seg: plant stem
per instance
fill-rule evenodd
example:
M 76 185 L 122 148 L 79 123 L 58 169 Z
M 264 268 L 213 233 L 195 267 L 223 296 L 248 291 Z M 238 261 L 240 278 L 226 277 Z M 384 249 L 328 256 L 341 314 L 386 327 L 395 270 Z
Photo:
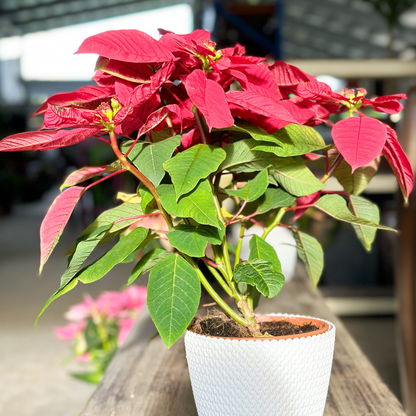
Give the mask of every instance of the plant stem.
M 338 154 L 335 160 L 331 166 L 328 171 L 320 180 L 321 183 L 325 183 L 332 175 L 335 171 L 341 162 L 342 162 L 343 158 L 341 154 Z
M 241 224 L 240 232 L 239 237 L 238 245 L 237 246 L 235 258 L 234 269 L 240 261 L 240 255 L 242 244 L 242 240 L 244 235 L 246 223 L 244 220 Z
M 231 290 L 220 274 L 218 273 L 216 269 L 207 263 L 207 266 L 210 271 L 214 276 L 218 282 L 224 290 L 229 296 L 232 296 L 232 292 Z
M 128 162 L 127 158 L 123 155 L 118 147 L 117 139 L 115 134 L 113 131 L 109 133 L 111 142 L 112 149 L 124 167 L 140 180 L 149 190 L 152 194 L 155 199 L 156 203 L 161 214 L 165 220 L 168 226 L 169 230 L 173 228 L 173 224 L 172 220 L 170 216 L 164 209 L 161 204 L 160 199 L 152 182 L 138 170 L 138 169 Z
M 286 212 L 286 208 L 281 208 L 277 214 L 275 218 L 271 224 L 265 229 L 262 236 L 260 237 L 264 240 L 271 231 L 278 225 L 279 225 L 283 217 Z
M 199 114 L 199 110 L 195 107 L 194 107 L 193 111 L 198 129 L 200 133 L 203 144 L 207 144 L 207 140 L 206 133 L 203 126 L 201 118 Z
M 201 282 L 204 287 L 210 295 L 221 308 L 230 316 L 237 322 L 244 326 L 248 326 L 248 322 L 240 316 L 228 305 L 224 301 L 216 292 L 209 283 L 202 272 L 198 267 L 192 258 L 186 255 L 184 256 L 188 262 L 194 269 L 196 271 Z
M 170 115 L 166 116 L 166 123 L 169 129 L 171 135 L 174 136 L 176 133 L 174 129 L 173 124 L 170 117 L 168 116 Z

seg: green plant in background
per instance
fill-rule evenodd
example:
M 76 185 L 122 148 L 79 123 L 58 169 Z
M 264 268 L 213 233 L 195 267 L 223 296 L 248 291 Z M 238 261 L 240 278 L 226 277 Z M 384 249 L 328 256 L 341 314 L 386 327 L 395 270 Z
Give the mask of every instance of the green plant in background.
M 70 341 L 76 361 L 87 369 L 83 372 L 71 373 L 74 377 L 91 383 L 98 384 L 111 360 L 116 352 L 118 347 L 122 345 L 126 339 L 138 314 L 145 304 L 147 291 L 146 287 L 132 285 L 122 291 L 103 292 L 96 300 L 87 295 L 82 303 L 71 306 L 65 316 L 68 322 L 65 327 L 55 327 L 55 333 L 62 341 Z

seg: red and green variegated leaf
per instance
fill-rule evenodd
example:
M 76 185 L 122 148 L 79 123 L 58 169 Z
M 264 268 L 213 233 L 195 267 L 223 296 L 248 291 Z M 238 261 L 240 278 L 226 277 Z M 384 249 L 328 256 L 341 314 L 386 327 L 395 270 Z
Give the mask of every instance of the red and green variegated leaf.
M 203 115 L 210 130 L 213 128 L 224 128 L 233 126 L 234 120 L 228 107 L 228 105 L 224 91 L 221 86 L 214 81 L 206 79 L 204 72 L 198 69 L 193 71 L 190 75 L 187 76 L 185 83 L 186 90 L 191 100 Z
M 85 167 L 75 171 L 68 176 L 63 183 L 60 188 L 61 192 L 65 188 L 70 187 L 92 178 L 106 171 L 108 165 L 97 167 Z
M 376 119 L 367 117 L 350 117 L 335 124 L 332 130 L 332 137 L 337 148 L 346 161 L 352 168 L 352 173 L 358 168 L 366 165 L 370 163 L 381 154 L 383 148 L 386 141 L 387 134 L 385 125 Z
M 97 107 L 99 103 L 107 98 L 114 96 L 114 89 L 110 87 L 96 86 L 85 86 L 73 92 L 67 93 L 66 92 L 53 95 L 42 104 L 35 113 L 34 115 L 38 115 L 45 112 L 47 110 L 48 104 L 58 106 L 81 106 L 87 104 L 91 104 L 97 102 Z
M 106 58 L 100 56 L 97 61 L 95 69 L 122 79 L 136 83 L 150 83 L 150 78 L 154 73 L 150 67 L 146 64 L 140 64 L 128 63 Z
M 138 30 L 111 30 L 90 37 L 83 41 L 76 54 L 87 53 L 97 54 L 104 57 L 125 62 L 138 63 L 161 62 L 171 61 L 175 58 L 170 51 L 159 42 L 145 33 Z
M 228 102 L 239 106 L 254 113 L 272 118 L 272 119 L 284 121 L 290 123 L 299 124 L 299 123 L 282 104 L 268 97 L 262 96 L 255 92 L 247 91 L 231 91 L 226 94 Z
M 411 164 L 408 158 L 401 147 L 394 130 L 388 126 L 386 126 L 387 132 L 387 139 L 382 152 L 390 165 L 397 179 L 402 192 L 406 201 L 407 201 L 409 195 L 413 188 L 414 182 L 414 176 Z
M 52 131 L 45 131 L 27 132 L 15 134 L 7 137 L 0 141 L 0 151 L 7 152 L 19 151 L 30 150 L 38 150 L 41 146 L 50 142 L 53 140 L 56 133 L 56 129 Z
M 80 128 L 69 130 L 61 130 L 57 131 L 52 141 L 48 143 L 43 144 L 37 149 L 32 150 L 41 150 L 41 151 L 64 147 L 73 145 L 78 143 L 88 138 L 97 134 L 102 130 L 98 127 L 87 127 L 85 128 Z
M 83 193 L 85 188 L 81 187 L 73 187 L 66 190 L 55 199 L 42 222 L 40 230 L 41 255 L 40 268 L 40 274 L 44 265 L 58 242 L 61 235 L 67 223 L 72 212 Z

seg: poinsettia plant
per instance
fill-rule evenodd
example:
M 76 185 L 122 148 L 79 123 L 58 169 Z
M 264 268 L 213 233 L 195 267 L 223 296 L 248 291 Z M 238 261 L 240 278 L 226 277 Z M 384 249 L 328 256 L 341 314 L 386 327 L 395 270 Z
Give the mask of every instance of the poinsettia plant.
M 115 160 L 111 165 L 81 168 L 67 178 L 41 225 L 41 270 L 53 250 L 77 202 L 93 186 L 116 175 L 133 174 L 138 180 L 136 194 L 122 196 L 123 203 L 102 213 L 81 235 L 69 252 L 68 266 L 61 279 L 60 286 L 44 307 L 80 283 L 90 283 L 101 278 L 117 264 L 133 258 L 139 249 L 144 254 L 134 267 L 128 280 L 129 284 L 150 270 L 147 302 L 150 313 L 165 344 L 170 347 L 187 328 L 198 308 L 202 284 L 218 305 L 237 322 L 249 328 L 253 336 L 261 336 L 254 312 L 260 296 L 275 297 L 285 282 L 275 249 L 264 240 L 275 226 L 287 227 L 293 232 L 299 256 L 304 261 L 313 285 L 317 284 L 323 268 L 323 252 L 318 240 L 298 230 L 296 220 L 309 208 L 313 207 L 339 220 L 351 223 L 365 248 L 370 249 L 377 228 L 390 229 L 379 224 L 379 211 L 375 205 L 359 195 L 377 171 L 380 156 L 384 156 L 391 166 L 406 200 L 413 186 L 413 172 L 392 128 L 362 112 L 365 106 L 382 113 L 395 114 L 401 111 L 404 94 L 368 99 L 364 89 L 333 92 L 330 87 L 295 67 L 279 61 L 271 65 L 263 58 L 247 56 L 242 46 L 217 50 L 207 31 L 197 30 L 185 36 L 162 30 L 160 39 L 156 40 L 137 30 L 106 31 L 86 39 L 76 53 L 99 54 L 94 79 L 97 85 L 84 87 L 74 92 L 57 94 L 51 97 L 38 109 L 37 114 L 44 114 L 44 125 L 39 131 L 22 133 L 7 137 L 0 142 L 0 151 L 45 150 L 72 145 L 84 140 L 102 139 L 114 150 Z M 240 250 L 245 231 L 252 223 L 264 225 L 264 234 L 250 239 L 250 255 L 247 261 L 240 261 Z M 241 223 L 240 237 L 233 264 L 227 240 L 227 227 Z M 96 247 L 116 238 L 118 242 L 96 261 L 85 267 L 84 263 Z M 326 144 L 314 127 L 323 123 L 332 126 L 333 144 Z M 225 295 L 235 300 L 237 313 L 213 287 L 207 273 L 217 280 Z M 310 168 L 316 158 L 326 158 L 326 172 L 318 178 Z M 343 186 L 344 192 L 325 191 L 325 183 L 333 174 Z M 167 239 L 175 251 L 168 251 L 151 241 Z M 235 210 L 228 213 L 223 204 L 228 197 L 235 201 Z M 328 117 L 345 112 L 347 117 L 333 124 Z M 100 178 L 87 186 L 78 185 L 93 178 Z M 294 217 L 285 214 L 295 210 Z

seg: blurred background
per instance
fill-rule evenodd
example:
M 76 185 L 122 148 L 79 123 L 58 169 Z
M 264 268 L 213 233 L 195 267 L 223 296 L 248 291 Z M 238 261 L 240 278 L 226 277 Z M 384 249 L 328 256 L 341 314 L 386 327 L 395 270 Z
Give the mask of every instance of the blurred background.
M 72 55 L 85 38 L 106 30 L 139 29 L 158 39 L 158 27 L 182 34 L 200 28 L 211 31 L 218 48 L 244 44 L 248 54 L 287 61 L 330 85 L 334 91 L 357 87 L 367 88 L 369 97 L 410 92 L 406 110 L 396 115 L 381 114 L 380 118 L 398 131 L 399 137 L 415 168 L 416 162 L 415 88 L 416 84 L 416 0 L 243 0 L 239 1 L 97 0 L 0 0 L 0 138 L 22 131 L 37 130 L 42 124 L 42 118 L 32 118 L 31 114 L 52 94 L 74 90 L 91 83 L 96 57 L 92 55 Z M 95 296 L 103 290 L 119 289 L 126 281 L 130 268 L 118 267 L 107 277 L 93 286 L 72 291 L 50 307 L 37 328 L 33 328 L 34 318 L 57 285 L 66 263 L 64 255 L 84 226 L 89 224 L 94 216 L 115 203 L 111 198 L 115 191 L 132 185 L 119 176 L 95 187 L 82 198 L 41 278 L 37 276 L 39 251 L 38 230 L 43 217 L 67 174 L 80 167 L 106 164 L 112 161 L 112 152 L 101 142 L 92 138 L 75 146 L 43 152 L 0 153 L 0 413 L 8 416 L 77 415 L 94 389 L 90 386 L 70 378 L 64 365 L 68 352 L 54 336 L 52 327 L 63 324 L 63 314 L 70 304 L 80 302 L 85 290 Z M 332 222 L 320 216 L 305 217 L 301 226 L 318 237 L 325 247 L 325 268 L 320 287 L 331 310 L 340 317 L 396 396 L 410 408 L 412 395 L 416 397 L 416 291 L 414 283 L 415 202 L 404 208 L 395 177 L 384 162 L 363 196 L 379 204 L 382 224 L 402 229 L 400 236 L 379 232 L 371 253 L 367 253 L 358 241 L 351 225 Z M 330 131 L 324 126 L 318 128 L 324 139 L 330 141 Z M 332 190 L 342 189 L 335 179 L 328 184 Z

